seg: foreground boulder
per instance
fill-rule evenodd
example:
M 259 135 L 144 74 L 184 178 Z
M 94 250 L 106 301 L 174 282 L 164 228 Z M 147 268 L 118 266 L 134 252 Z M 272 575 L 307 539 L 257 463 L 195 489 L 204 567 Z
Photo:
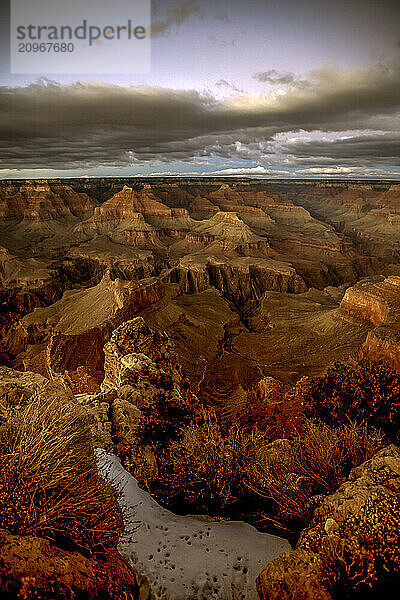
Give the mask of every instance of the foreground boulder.
M 18 536 L 9 534 L 6 530 L 0 530 L 0 598 L 39 598 L 45 600 L 72 600 L 79 599 L 94 600 L 100 598 L 107 600 L 134 600 L 140 598 L 149 598 L 148 594 L 140 596 L 140 585 L 145 590 L 143 582 L 139 583 L 137 576 L 116 552 L 100 559 L 86 557 L 79 552 L 62 549 L 47 540 L 33 536 Z
M 348 480 L 333 494 L 327 497 L 315 513 L 311 526 L 303 532 L 295 550 L 285 554 L 266 566 L 257 581 L 258 596 L 263 600 L 331 600 L 336 597 L 346 597 L 354 592 L 365 593 L 371 588 L 380 590 L 400 580 L 400 449 L 392 445 L 380 451 L 370 460 L 352 470 Z

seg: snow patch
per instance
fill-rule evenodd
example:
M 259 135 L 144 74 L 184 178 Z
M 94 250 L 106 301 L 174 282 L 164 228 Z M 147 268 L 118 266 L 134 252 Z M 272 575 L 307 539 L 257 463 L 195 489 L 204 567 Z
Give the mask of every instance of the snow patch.
M 99 473 L 114 486 L 120 494 L 119 501 L 124 514 L 125 530 L 119 542 L 119 552 L 138 572 L 148 578 L 154 597 L 159 600 L 258 600 L 255 579 L 266 564 L 291 548 L 287 540 L 273 535 L 260 533 L 254 527 L 242 522 L 216 521 L 194 516 L 178 516 L 163 508 L 146 492 L 139 487 L 136 479 L 123 468 L 118 457 L 108 454 L 103 450 L 96 449 Z

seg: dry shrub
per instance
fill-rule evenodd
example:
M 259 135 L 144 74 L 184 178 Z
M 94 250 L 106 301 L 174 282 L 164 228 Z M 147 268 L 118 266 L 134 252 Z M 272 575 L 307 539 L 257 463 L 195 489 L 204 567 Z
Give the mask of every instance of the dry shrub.
M 225 436 L 215 414 L 212 410 L 203 414 L 203 421 L 201 425 L 192 425 L 183 430 L 181 437 L 172 443 L 164 455 L 162 463 L 162 482 L 171 497 L 177 497 L 200 510 L 217 512 L 236 500 L 242 485 L 242 477 L 248 466 L 254 459 L 257 447 L 264 438 L 263 434 L 255 432 L 250 434 L 243 433 L 236 427 L 231 428 Z
M 400 373 L 383 362 L 362 361 L 354 367 L 339 363 L 330 368 L 325 375 L 311 381 L 309 389 L 304 394 L 304 403 L 307 415 L 320 420 L 330 425 L 337 426 L 346 423 L 350 420 L 360 422 L 364 421 L 375 427 L 381 429 L 392 442 L 399 442 L 400 418 Z
M 362 594 L 363 599 L 376 579 L 376 573 L 374 561 L 374 557 L 358 544 L 349 542 L 336 536 L 324 538 L 320 554 L 321 560 L 321 583 L 336 597 L 344 599 L 358 597 L 356 594 L 357 591 Z
M 281 439 L 271 443 L 266 433 L 256 430 L 246 432 L 234 426 L 227 432 L 223 431 L 215 413 L 209 411 L 204 414 L 202 424 L 185 427 L 180 438 L 171 443 L 159 457 L 158 489 L 154 488 L 154 481 L 146 481 L 147 487 L 157 494 L 162 501 L 183 503 L 197 510 L 223 515 L 232 503 L 239 501 L 242 508 L 251 506 L 253 516 L 261 517 L 265 525 L 269 522 L 276 526 L 294 529 L 308 521 L 321 498 L 335 490 L 344 482 L 352 468 L 371 458 L 384 444 L 381 434 L 368 430 L 367 426 L 350 424 L 339 428 L 332 428 L 325 424 L 304 420 L 300 431 L 290 439 Z
M 303 389 L 306 384 L 301 380 L 293 387 L 285 385 L 278 381 L 273 382 L 273 384 L 266 386 L 262 385 L 263 380 L 254 388 L 249 392 L 245 407 L 239 415 L 238 422 L 244 430 L 252 430 L 256 429 L 264 432 L 267 438 L 271 441 L 282 438 L 287 438 L 295 434 L 301 428 L 301 424 L 304 416 Z
M 327 587 L 335 592 L 344 590 L 351 596 L 357 588 L 365 591 L 367 585 L 371 589 L 377 588 L 391 578 L 397 578 L 397 584 L 400 576 L 400 499 L 395 495 L 389 495 L 381 489 L 363 506 L 359 514 L 351 516 L 344 525 L 343 538 L 338 538 L 335 544 L 329 544 L 329 538 L 324 540 L 323 545 L 319 550 L 323 560 L 323 570 L 325 574 Z
M 0 527 L 18 535 L 35 535 L 90 552 L 115 547 L 123 527 L 122 515 L 114 492 L 98 475 L 86 421 L 81 418 L 70 404 L 54 400 L 46 402 L 38 397 L 0 430 Z
M 284 525 L 292 521 L 301 523 L 308 520 L 321 496 L 327 495 L 337 489 L 344 481 L 352 468 L 371 458 L 384 445 L 382 436 L 375 432 L 370 432 L 366 425 L 351 424 L 337 428 L 332 428 L 327 425 L 305 420 L 301 432 L 291 440 L 282 440 L 263 448 L 248 473 L 249 484 L 255 492 L 273 502 L 273 510 L 278 521 Z
M 377 598 L 381 594 L 385 595 L 398 588 L 400 580 L 400 499 L 395 495 L 387 495 L 386 491 L 381 491 L 369 499 L 359 514 L 350 516 L 342 526 L 341 536 L 325 536 L 318 545 L 318 552 L 322 562 L 323 583 L 334 598 L 355 599 Z

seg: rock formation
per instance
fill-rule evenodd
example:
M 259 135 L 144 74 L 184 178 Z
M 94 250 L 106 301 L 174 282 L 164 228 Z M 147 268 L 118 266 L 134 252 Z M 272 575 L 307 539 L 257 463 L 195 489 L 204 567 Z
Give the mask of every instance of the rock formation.
M 102 378 L 103 345 L 121 322 L 140 313 L 155 329 L 168 328 L 170 335 L 177 337 L 177 352 L 197 392 L 207 398 L 241 398 L 248 385 L 269 374 L 287 381 L 322 372 L 330 361 L 358 356 L 388 359 L 393 366 L 398 366 L 398 317 L 391 312 L 382 320 L 386 302 L 395 302 L 395 279 L 382 283 L 382 276 L 390 267 L 396 275 L 395 228 L 398 210 L 398 185 L 260 182 L 208 180 L 128 180 L 120 179 L 106 180 L 4 182 L 0 189 L 1 207 L 0 299 L 2 304 L 0 352 L 5 363 L 49 375 L 64 373 L 76 392 L 94 392 Z M 217 301 L 222 323 L 235 322 L 239 325 L 218 331 L 218 341 L 208 353 L 204 341 L 211 331 L 213 303 Z M 191 295 L 199 311 L 195 320 L 188 310 Z M 383 239 L 389 249 L 391 265 L 382 260 Z M 361 305 L 368 295 L 370 317 L 363 318 Z M 165 296 L 165 289 L 175 287 L 174 298 Z M 369 284 L 354 285 L 367 275 Z M 347 291 L 339 310 L 338 301 L 346 287 Z M 235 374 L 226 384 L 228 368 Z M 199 336 L 202 317 L 207 324 Z M 367 291 L 366 285 L 376 285 L 375 291 Z M 362 244 L 354 233 L 362 231 Z M 373 301 L 377 317 L 371 317 Z M 205 298 L 211 305 L 203 309 Z M 366 245 L 368 235 L 374 243 Z
M 104 346 L 104 379 L 99 394 L 83 394 L 78 396 L 80 402 L 87 411 L 90 417 L 93 435 L 96 445 L 123 455 L 137 444 L 136 434 L 143 421 L 142 411 L 147 407 L 152 406 L 162 398 L 163 403 L 185 408 L 191 395 L 176 356 L 174 344 L 166 334 L 151 330 L 141 316 L 125 322 L 113 331 L 110 341 Z M 150 448 L 133 448 L 134 453 L 138 451 L 147 458 L 154 462 Z
M 304 530 L 295 550 L 283 555 L 268 565 L 258 578 L 257 585 L 260 600 L 331 600 L 336 597 L 338 586 L 350 593 L 357 590 L 366 592 L 369 585 L 383 585 L 387 578 L 398 576 L 400 568 L 400 523 L 399 519 L 400 497 L 400 450 L 395 446 L 389 446 L 376 454 L 373 458 L 352 471 L 348 480 L 337 491 L 326 498 L 316 511 L 310 527 Z
M 391 276 L 381 281 L 360 283 L 346 291 L 340 306 L 340 310 L 358 319 L 374 326 L 368 333 L 365 341 L 360 350 L 360 357 L 372 360 L 384 360 L 396 369 L 400 369 L 400 276 Z
M 164 423 L 150 421 L 153 407 L 172 407 L 178 417 L 168 424 L 173 433 L 181 427 L 194 404 L 214 407 L 223 423 L 235 420 L 254 385 L 265 395 L 272 380 L 291 384 L 304 376 L 321 375 L 334 360 L 349 361 L 360 358 L 383 360 L 400 370 L 400 185 L 385 183 L 223 181 L 219 179 L 157 180 L 106 178 L 97 180 L 5 181 L 0 185 L 0 361 L 25 372 L 0 367 L 0 426 L 39 392 L 74 403 L 73 391 L 84 415 L 88 415 L 95 444 L 121 456 L 124 466 L 157 474 L 158 464 L 152 426 L 159 434 Z M 275 561 L 258 580 L 261 598 L 330 600 L 342 591 L 332 585 L 336 580 L 352 586 L 365 571 L 367 579 L 397 567 L 391 548 L 398 550 L 399 451 L 391 446 L 351 474 L 348 482 L 321 504 L 309 529 L 304 532 L 296 550 Z M 0 546 L 5 559 L 0 566 L 0 575 L 5 581 L 4 593 L 30 595 L 33 577 L 41 594 L 42 576 L 52 581 L 51 569 L 61 583 L 54 593 L 60 595 L 66 586 L 86 590 L 89 598 L 106 593 L 110 577 L 121 579 L 123 590 L 134 597 L 141 584 L 119 559 L 106 563 L 34 537 L 22 539 L 1 531 Z M 208 577 L 204 589 L 215 591 L 221 582 Z M 62 566 L 66 560 L 72 565 L 69 580 Z
M 76 551 L 66 550 L 42 538 L 31 536 L 14 536 L 4 530 L 0 530 L 0 592 L 3 598 L 40 598 L 44 600 L 62 600 L 85 597 L 89 600 L 96 600 L 103 597 L 112 600 L 136 600 L 140 598 L 149 598 L 147 583 L 133 571 L 117 553 L 101 558 L 88 557 Z
M 48 221 L 71 217 L 83 218 L 92 212 L 97 203 L 90 199 L 86 193 L 78 193 L 68 185 L 62 184 L 50 185 L 48 181 L 39 182 L 23 182 L 19 184 L 15 183 L 1 186 L 0 191 L 0 219 L 20 221 Z
M 241 306 L 258 301 L 266 290 L 274 290 L 285 292 L 299 293 L 306 290 L 306 285 L 303 280 L 290 265 L 272 260 L 246 257 L 240 258 L 229 258 L 222 256 L 206 256 L 201 255 L 189 255 L 179 260 L 177 264 L 171 271 L 169 278 L 171 282 L 177 283 L 184 293 L 196 293 L 204 291 L 212 286 L 219 290 L 231 300 Z
M 400 185 L 395 183 L 378 185 L 366 184 L 362 186 L 350 182 L 348 183 L 321 183 L 317 186 L 310 184 L 303 184 L 296 195 L 295 202 L 307 208 L 313 215 L 330 223 L 339 231 L 344 232 L 358 249 L 372 256 L 376 256 L 390 263 L 398 263 L 400 247 L 399 218 L 400 211 L 399 200 Z M 287 196 L 294 198 L 293 193 L 289 190 Z
M 46 376 L 54 377 L 67 371 L 75 372 L 79 367 L 85 367 L 88 373 L 95 375 L 101 380 L 104 359 L 103 348 L 115 327 L 162 297 L 164 293 L 163 283 L 156 279 L 144 279 L 139 282 L 131 281 L 112 280 L 107 273 L 97 286 L 81 290 L 65 292 L 62 299 L 48 307 L 36 309 L 25 317 L 8 332 L 4 344 L 8 353 L 17 357 L 17 363 L 22 364 L 29 370 L 34 370 Z

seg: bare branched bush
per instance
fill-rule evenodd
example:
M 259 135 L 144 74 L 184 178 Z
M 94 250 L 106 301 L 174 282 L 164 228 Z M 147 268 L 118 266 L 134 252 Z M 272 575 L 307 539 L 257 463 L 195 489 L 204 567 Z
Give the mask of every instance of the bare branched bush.
M 187 426 L 179 438 L 171 443 L 159 457 L 158 491 L 160 500 L 168 502 L 175 499 L 199 511 L 223 514 L 226 508 L 237 501 L 252 507 L 252 515 L 260 520 L 286 529 L 302 526 L 308 521 L 321 498 L 335 490 L 346 480 L 352 468 L 371 458 L 384 444 L 383 437 L 366 426 L 350 424 L 337 428 L 318 422 L 303 420 L 299 431 L 289 439 L 280 439 L 270 443 L 268 433 L 258 430 L 244 431 L 235 425 L 225 433 L 214 412 L 207 410 L 200 424 Z M 146 481 L 148 489 L 155 491 L 154 482 Z
M 367 422 L 370 426 L 378 428 L 386 434 L 388 440 L 395 443 L 399 442 L 400 414 L 400 373 L 383 362 L 367 361 L 363 360 L 353 367 L 345 364 L 337 363 L 328 370 L 326 374 L 310 381 L 309 388 L 302 394 L 306 413 L 309 417 L 316 418 L 334 427 L 347 423 L 349 419 L 358 422 Z
M 335 429 L 319 422 L 304 421 L 301 433 L 284 443 L 277 443 L 264 447 L 247 473 L 249 484 L 256 493 L 272 501 L 278 518 L 283 524 L 292 521 L 304 522 L 309 519 L 315 507 L 313 499 L 333 492 L 344 482 L 352 468 L 371 458 L 384 444 L 383 437 L 377 432 L 369 431 L 366 425 L 349 424 Z
M 289 387 L 277 381 L 271 386 L 266 389 L 259 385 L 249 391 L 246 404 L 238 416 L 239 423 L 243 429 L 251 431 L 255 429 L 264 431 L 270 441 L 281 438 L 286 438 L 297 432 L 301 426 L 304 411 L 302 394 L 298 392 L 301 387 L 301 381 L 294 387 Z
M 202 425 L 192 425 L 183 430 L 182 435 L 179 439 L 172 443 L 165 455 L 162 464 L 162 479 L 171 496 L 179 497 L 189 504 L 193 505 L 199 510 L 215 510 L 222 509 L 237 499 L 242 484 L 241 479 L 249 463 L 253 462 L 257 446 L 264 437 L 261 433 L 244 434 L 236 426 L 224 434 L 214 412 L 208 410 L 203 417 Z
M 54 400 L 47 402 L 38 398 L 18 414 L 0 430 L 0 527 L 19 535 L 35 535 L 58 541 L 70 546 L 91 552 L 116 546 L 123 524 L 121 512 L 114 492 L 98 475 L 86 421 L 79 416 L 71 405 Z
M 171 444 L 163 473 L 172 496 L 182 496 L 186 502 L 205 506 L 219 504 L 224 507 L 231 499 L 232 474 L 232 452 L 223 436 L 215 415 L 209 413 L 204 417 L 204 422 L 201 426 L 191 425 L 184 430 L 180 439 Z
M 368 589 L 372 587 L 376 579 L 376 573 L 374 557 L 369 553 L 363 547 L 356 543 L 348 543 L 346 540 L 336 537 L 324 539 L 321 555 L 322 563 L 321 573 L 322 573 L 321 581 L 327 589 L 335 594 L 335 597 L 346 598 L 353 597 L 356 591 L 366 593 Z

